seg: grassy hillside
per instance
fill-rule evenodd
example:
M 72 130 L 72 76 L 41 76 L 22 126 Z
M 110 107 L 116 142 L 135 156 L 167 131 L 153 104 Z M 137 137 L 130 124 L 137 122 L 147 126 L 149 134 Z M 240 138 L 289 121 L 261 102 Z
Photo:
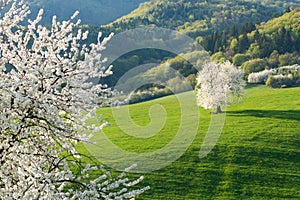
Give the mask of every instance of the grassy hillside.
M 209 111 L 200 109 L 200 125 L 195 140 L 182 157 L 166 168 L 145 175 L 144 185 L 151 185 L 151 190 L 142 195 L 139 199 L 170 199 L 174 200 L 191 199 L 300 199 L 300 193 L 300 118 L 300 101 L 299 97 L 300 88 L 282 89 L 272 89 L 262 86 L 247 88 L 247 97 L 243 103 L 231 106 L 227 111 L 226 121 L 222 134 L 212 152 L 205 158 L 199 159 L 198 154 L 209 125 L 210 119 Z M 160 148 L 167 144 L 175 136 L 180 120 L 180 108 L 174 96 L 170 96 L 130 106 L 131 117 L 138 124 L 145 127 L 150 121 L 148 111 L 151 106 L 157 104 L 161 105 L 165 108 L 168 117 L 164 128 L 157 134 L 147 139 L 140 139 L 129 136 L 122 132 L 115 123 L 110 108 L 105 108 L 99 111 L 111 124 L 103 130 L 107 137 L 115 144 L 124 149 L 138 153 L 145 152 L 151 152 Z M 190 93 L 179 94 L 189 102 Z M 161 120 L 161 115 L 154 116 L 154 120 Z

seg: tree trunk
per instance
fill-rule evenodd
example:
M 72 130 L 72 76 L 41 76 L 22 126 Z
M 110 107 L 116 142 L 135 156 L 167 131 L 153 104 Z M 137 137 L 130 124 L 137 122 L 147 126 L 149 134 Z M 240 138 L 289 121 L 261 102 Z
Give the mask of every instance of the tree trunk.
M 222 113 L 221 106 L 217 106 L 217 109 L 216 114 Z

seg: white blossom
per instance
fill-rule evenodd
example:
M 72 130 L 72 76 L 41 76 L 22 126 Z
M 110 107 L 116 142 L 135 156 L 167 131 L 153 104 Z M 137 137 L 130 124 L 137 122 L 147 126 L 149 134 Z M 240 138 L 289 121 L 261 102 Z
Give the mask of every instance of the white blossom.
M 67 21 L 59 23 L 54 16 L 50 30 L 39 24 L 43 11 L 39 12 L 35 20 L 28 20 L 28 27 L 20 25 L 30 13 L 29 9 L 25 1 L 12 1 L 11 6 L 1 17 L 0 22 L 0 169 L 0 199 L 114 199 L 133 198 L 150 188 L 129 190 L 127 186 L 133 185 L 127 179 L 119 178 L 113 179 L 106 171 L 98 170 L 99 176 L 92 179 L 89 172 L 97 170 L 97 166 L 82 166 L 81 155 L 76 151 L 75 147 L 78 142 L 88 141 L 91 136 L 86 134 L 87 129 L 95 133 L 104 127 L 106 122 L 96 125 L 86 125 L 84 113 L 88 113 L 92 117 L 97 116 L 93 113 L 106 102 L 108 96 L 113 92 L 105 85 L 96 85 L 89 81 L 94 77 L 100 78 L 111 74 L 111 67 L 105 67 L 106 59 L 101 57 L 101 52 L 112 35 L 106 38 L 101 42 L 99 36 L 98 43 L 88 46 L 80 45 L 80 41 L 86 39 L 88 33 L 79 32 L 74 35 L 73 30 L 78 23 L 73 22 L 77 12 Z M 4 13 L 4 7 L 11 1 L 1 1 L 0 8 Z M 138 178 L 134 183 L 138 183 L 144 178 Z M 74 166 L 81 168 L 81 170 L 74 171 Z
M 283 74 L 287 74 L 296 72 L 300 72 L 300 65 L 298 64 L 293 65 L 280 67 L 278 69 L 278 73 Z
M 249 74 L 248 78 L 248 82 L 251 83 L 265 83 L 269 76 L 272 75 L 276 74 L 276 70 L 272 69 L 270 70 L 267 69 L 263 70 L 264 71 Z
M 228 105 L 232 103 L 240 101 L 243 95 L 243 90 L 245 83 L 243 79 L 244 73 L 241 69 L 238 69 L 234 66 L 228 61 L 227 62 L 221 63 L 209 62 L 205 63 L 202 70 L 198 73 L 197 80 L 197 88 L 198 86 L 197 95 L 198 106 L 199 105 L 206 109 L 216 109 L 217 107 L 217 112 L 221 112 L 221 106 Z

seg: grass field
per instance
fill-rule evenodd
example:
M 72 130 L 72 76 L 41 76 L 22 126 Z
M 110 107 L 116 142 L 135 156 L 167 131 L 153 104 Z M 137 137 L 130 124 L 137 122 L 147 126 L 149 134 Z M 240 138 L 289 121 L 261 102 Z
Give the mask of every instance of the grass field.
M 247 96 L 241 104 L 233 105 L 228 108 L 226 114 L 226 121 L 220 137 L 217 144 L 207 157 L 200 159 L 198 155 L 205 135 L 209 126 L 210 118 L 210 112 L 199 108 L 200 118 L 197 134 L 191 145 L 180 158 L 170 165 L 160 170 L 145 174 L 144 185 L 148 185 L 152 188 L 139 197 L 139 199 L 239 199 L 300 199 L 300 92 L 300 88 L 280 89 L 271 89 L 264 86 L 258 86 L 247 89 Z M 110 126 L 104 128 L 105 135 L 117 146 L 130 152 L 142 153 L 155 151 L 167 145 L 176 134 L 180 123 L 181 110 L 175 96 L 170 96 L 130 106 L 130 114 L 135 123 L 142 126 L 147 126 L 150 122 L 148 111 L 151 106 L 158 104 L 164 107 L 166 116 L 166 122 L 160 132 L 148 138 L 138 138 L 129 136 L 122 131 L 114 120 L 111 109 L 107 108 L 100 110 L 106 120 L 110 122 Z M 153 121 L 158 123 L 164 112 L 160 115 L 153 115 Z M 192 93 L 182 93 L 182 98 L 190 98 Z M 101 145 L 101 141 L 96 135 L 93 139 Z M 81 150 L 85 151 L 81 145 Z M 126 123 L 121 125 L 126 126 Z

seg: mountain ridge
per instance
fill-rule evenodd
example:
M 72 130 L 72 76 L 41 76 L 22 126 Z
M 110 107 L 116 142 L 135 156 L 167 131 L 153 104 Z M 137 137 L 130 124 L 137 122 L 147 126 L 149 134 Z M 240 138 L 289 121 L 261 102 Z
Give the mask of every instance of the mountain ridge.
M 122 17 L 107 25 L 103 26 L 103 28 L 120 31 L 146 26 L 154 26 L 176 30 L 195 38 L 198 36 L 202 36 L 210 33 L 215 30 L 220 30 L 228 27 L 234 24 L 243 24 L 249 20 L 255 23 L 257 23 L 268 20 L 275 16 L 282 14 L 285 10 L 300 4 L 300 0 L 288 1 L 269 0 L 261 1 L 240 1 L 229 1 L 213 0 L 209 1 L 195 0 L 180 0 L 176 1 L 168 0 L 152 0 L 152 1 L 141 3 L 138 8 L 134 10 L 129 14 Z

